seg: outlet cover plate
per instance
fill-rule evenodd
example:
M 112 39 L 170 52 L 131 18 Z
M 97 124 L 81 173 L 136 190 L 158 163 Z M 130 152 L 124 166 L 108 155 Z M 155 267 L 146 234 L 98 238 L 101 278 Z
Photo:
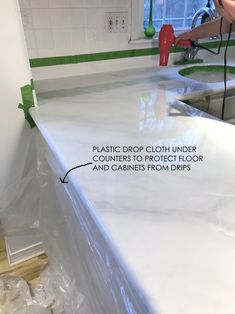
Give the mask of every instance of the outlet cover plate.
M 128 30 L 128 12 L 124 11 L 125 12 L 105 12 L 105 31 L 109 33 L 118 33 L 127 32 Z

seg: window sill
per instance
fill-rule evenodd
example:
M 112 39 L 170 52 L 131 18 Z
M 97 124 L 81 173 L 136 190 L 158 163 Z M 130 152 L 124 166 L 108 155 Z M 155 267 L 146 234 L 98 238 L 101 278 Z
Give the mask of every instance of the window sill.
M 129 42 L 130 45 L 141 45 L 147 48 L 155 46 L 158 46 L 158 40 L 159 32 L 156 32 L 155 36 L 153 38 L 149 39 L 143 36 L 143 37 L 136 39 L 130 39 Z M 179 30 L 175 31 L 175 35 L 177 36 L 181 33 L 187 30 L 185 29 L 181 29 L 183 30 Z
M 154 37 L 150 39 L 146 38 L 141 38 L 132 40 L 130 39 L 129 41 L 129 45 L 132 46 L 139 46 L 145 48 L 158 47 L 158 34 L 160 33 L 157 33 Z M 205 38 L 200 40 L 200 43 L 203 44 L 207 43 L 207 44 L 219 41 L 220 40 L 219 36 L 218 38 L 212 39 Z M 231 40 L 235 39 L 235 33 L 234 31 L 231 35 Z M 223 41 L 225 41 L 227 40 L 227 36 L 225 33 L 223 36 Z M 182 32 L 180 32 L 179 31 L 175 33 L 176 36 Z
M 130 38 L 129 45 L 134 46 L 141 46 L 147 48 L 154 47 L 152 46 L 157 47 L 158 45 L 158 37 L 154 37 L 150 39 L 144 38 L 137 39 L 131 40 Z

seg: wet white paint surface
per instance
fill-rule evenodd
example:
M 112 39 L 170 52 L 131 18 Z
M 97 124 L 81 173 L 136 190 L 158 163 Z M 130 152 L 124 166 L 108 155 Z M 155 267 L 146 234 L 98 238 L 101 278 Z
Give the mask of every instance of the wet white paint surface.
M 181 78 L 170 69 L 151 70 L 145 69 L 90 76 L 86 78 L 61 82 L 60 90 L 42 94 L 39 102 L 40 106 L 32 113 L 39 127 L 43 126 L 50 136 L 69 168 L 92 161 L 93 155 L 92 146 L 149 146 L 154 147 L 195 146 L 198 154 L 203 156 L 203 162 L 191 163 L 191 171 L 183 171 L 92 171 L 92 166 L 83 167 L 75 173 L 76 178 L 86 196 L 93 205 L 124 260 L 146 293 L 149 300 L 158 314 L 234 314 L 235 308 L 235 192 L 235 127 L 212 118 L 175 100 L 175 96 L 180 97 L 212 87 Z M 212 85 L 218 89 L 223 85 Z

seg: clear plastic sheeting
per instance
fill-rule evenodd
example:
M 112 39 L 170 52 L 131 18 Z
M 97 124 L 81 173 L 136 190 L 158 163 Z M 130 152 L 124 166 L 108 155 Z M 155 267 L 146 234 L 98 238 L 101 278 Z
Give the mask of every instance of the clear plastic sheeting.
M 26 314 L 49 314 L 52 312 L 50 311 L 44 307 L 43 307 L 39 305 L 36 305 L 32 304 L 34 305 L 29 305 L 27 308 Z
M 31 133 L 27 132 L 27 124 L 19 138 L 19 141 L 15 156 L 13 156 L 11 172 L 8 177 L 4 185 L 0 189 L 0 234 L 6 235 L 30 228 L 39 228 L 38 214 L 39 210 L 39 200 L 40 196 L 39 189 L 39 184 L 37 172 L 37 152 L 35 142 L 37 134 L 37 130 L 32 130 Z
M 91 205 L 84 196 L 75 178 L 71 174 L 69 186 L 60 182 L 59 178 L 65 171 L 65 166 L 48 135 L 47 144 L 39 134 L 37 143 L 38 151 L 38 166 L 40 185 L 40 228 L 46 252 L 52 268 L 58 271 L 56 281 L 62 292 L 64 288 L 64 299 L 65 313 L 74 314 L 146 314 L 155 313 L 150 306 L 144 293 L 118 254 L 116 248 L 110 240 Z
M 0 277 L 0 313 L 3 314 L 24 314 L 28 313 L 27 310 L 27 305 L 32 304 L 32 300 L 29 288 L 26 282 L 21 278 L 14 276 L 8 275 L 4 275 Z
M 26 281 L 20 277 L 12 275 L 4 275 L 0 276 L 0 314 L 42 314 L 51 313 L 56 314 L 79 313 L 79 309 L 83 301 L 83 297 L 76 289 L 71 282 L 71 280 L 66 276 L 66 272 L 62 270 L 53 271 L 50 267 L 47 267 L 42 270 L 40 277 L 40 282 L 34 287 L 30 287 Z
M 54 314 L 79 313 L 79 309 L 83 301 L 83 297 L 77 290 L 71 279 L 66 275 L 66 271 L 62 269 L 53 271 L 50 267 L 45 267 L 42 271 L 40 275 L 40 282 L 33 290 L 33 300 L 34 304 L 39 305 L 45 308 L 50 308 Z
M 28 298 L 19 299 L 16 309 L 10 308 L 9 314 L 46 313 L 52 309 L 54 314 L 138 314 L 143 313 L 147 314 L 154 313 L 147 302 L 144 293 L 138 286 L 115 249 L 88 200 L 82 194 L 77 182 L 71 180 L 69 187 L 61 183 L 59 179 L 61 173 L 65 173 L 66 167 L 54 148 L 51 142 L 48 146 L 36 128 L 27 139 L 22 147 L 19 142 L 19 156 L 12 171 L 13 175 L 0 195 L 2 195 L 0 210 L 1 235 L 11 234 L 30 228 L 37 228 L 40 232 L 46 253 L 49 258 L 49 268 L 44 269 L 41 274 L 41 283 L 34 289 L 32 296 L 27 292 Z M 2 302 L 7 302 L 4 306 L 13 306 L 11 295 L 6 301 L 2 291 Z M 22 291 L 27 288 L 20 280 Z M 8 313 L 3 306 L 2 313 Z
M 13 156 L 12 168 L 8 178 L 0 192 L 0 236 L 13 235 L 20 231 L 24 232 L 30 229 L 37 229 L 41 232 L 46 220 L 52 226 L 54 223 L 54 218 L 49 215 L 43 216 L 46 212 L 39 206 L 43 206 L 45 196 L 42 192 L 45 185 L 48 186 L 48 182 L 42 182 L 42 174 L 39 175 L 38 170 L 45 161 L 40 158 L 38 154 L 43 147 L 37 147 L 37 137 L 40 136 L 36 129 L 29 134 L 22 133 L 19 137 L 19 143 L 17 149 L 17 156 Z M 0 313 L 5 314 L 42 314 L 51 313 L 50 306 L 54 314 L 67 314 L 79 313 L 79 309 L 83 300 L 83 296 L 79 292 L 75 283 L 80 275 L 76 274 L 76 279 L 67 274 L 69 271 L 63 267 L 63 263 L 59 256 L 54 255 L 57 251 L 53 249 L 49 255 L 53 255 L 53 259 L 57 261 L 56 267 L 46 268 L 41 272 L 41 283 L 35 287 L 32 296 L 27 282 L 21 278 L 10 275 L 4 275 L 0 277 Z M 50 234 L 50 227 L 42 237 L 45 247 L 49 248 L 58 245 L 62 255 L 65 250 L 62 245 L 56 243 L 54 236 Z M 48 193 L 53 191 L 48 187 Z M 49 216 L 52 220 L 49 222 Z

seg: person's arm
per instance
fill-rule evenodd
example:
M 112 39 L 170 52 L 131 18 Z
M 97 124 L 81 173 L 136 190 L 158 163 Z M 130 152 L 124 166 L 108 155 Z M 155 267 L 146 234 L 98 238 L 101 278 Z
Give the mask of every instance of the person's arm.
M 220 32 L 220 28 L 221 18 L 214 20 L 207 23 L 205 23 L 197 27 L 183 33 L 179 35 L 176 39 L 176 44 L 180 39 L 196 41 L 202 38 L 208 38 L 217 36 Z M 225 19 L 223 19 L 222 26 L 222 33 L 227 33 L 229 30 L 230 22 Z
M 235 0 L 225 0 L 217 1 L 219 0 L 214 0 L 214 2 L 216 9 L 219 13 L 222 16 L 231 23 L 233 23 L 235 20 Z

